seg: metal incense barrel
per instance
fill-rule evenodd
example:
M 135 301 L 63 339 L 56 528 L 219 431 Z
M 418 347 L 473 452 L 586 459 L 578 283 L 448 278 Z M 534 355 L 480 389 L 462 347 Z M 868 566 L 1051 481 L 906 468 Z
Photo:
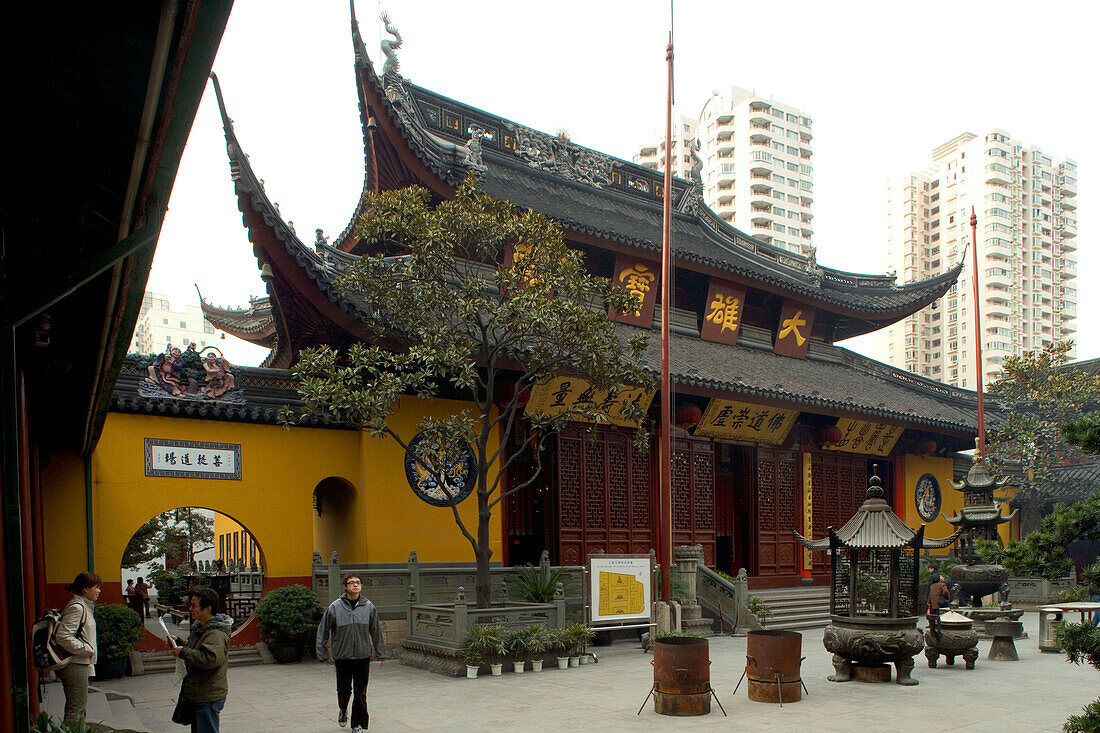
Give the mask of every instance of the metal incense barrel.
M 711 707 L 711 692 L 709 668 L 709 645 L 707 639 L 688 637 L 670 637 L 655 640 L 653 656 L 655 712 L 666 715 L 685 716 L 709 714 Z
M 747 651 L 746 674 L 748 681 L 748 696 L 750 700 L 771 703 L 780 702 L 784 703 L 800 701 L 802 691 L 800 674 L 801 658 L 801 633 L 777 630 L 758 630 L 747 633 Z

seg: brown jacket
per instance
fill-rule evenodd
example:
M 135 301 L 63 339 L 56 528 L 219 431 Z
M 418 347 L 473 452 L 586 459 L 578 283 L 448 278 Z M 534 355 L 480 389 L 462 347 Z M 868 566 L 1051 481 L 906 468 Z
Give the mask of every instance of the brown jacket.
M 950 600 L 950 592 L 944 579 L 941 576 L 940 580 L 933 584 L 929 591 L 928 607 L 931 612 L 941 608 L 941 602 Z

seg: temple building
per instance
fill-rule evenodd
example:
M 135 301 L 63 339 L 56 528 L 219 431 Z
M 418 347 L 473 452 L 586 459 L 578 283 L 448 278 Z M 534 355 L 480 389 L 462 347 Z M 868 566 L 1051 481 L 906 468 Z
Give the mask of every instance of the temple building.
M 745 569 L 754 588 L 827 581 L 827 560 L 804 551 L 793 532 L 818 537 L 846 522 L 862 504 L 872 464 L 877 464 L 892 509 L 910 526 L 930 523 L 929 533 L 947 535 L 956 492 L 939 492 L 952 478 L 952 453 L 972 447 L 977 430 L 975 396 L 849 352 L 835 342 L 890 326 L 943 296 L 957 279 L 961 263 L 930 279 L 898 286 L 893 276 L 844 273 L 746 235 L 706 208 L 698 185 L 678 178 L 673 183 L 674 302 L 671 306 L 671 361 L 677 423 L 673 437 L 673 543 L 702 545 L 705 564 L 729 572 Z M 180 506 L 202 506 L 230 517 L 258 546 L 266 587 L 310 582 L 313 553 L 356 563 L 403 563 L 414 550 L 422 562 L 470 561 L 472 556 L 447 507 L 432 506 L 406 471 L 407 457 L 397 444 L 322 419 L 286 431 L 278 422 L 279 409 L 299 402 L 290 369 L 303 349 L 326 344 L 338 349 L 376 338 L 366 306 L 334 287 L 336 276 L 357 258 L 379 250 L 354 232 L 359 211 L 349 212 L 349 226 L 331 241 L 303 241 L 278 213 L 236 134 L 215 79 L 236 197 L 268 296 L 236 310 L 202 302 L 204 314 L 216 328 L 272 349 L 262 368 L 231 368 L 214 352 L 164 355 L 123 365 L 93 462 L 91 538 L 64 531 L 74 504 L 83 507 L 86 487 L 80 475 L 61 477 L 45 517 L 47 530 L 60 538 L 45 559 L 52 594 L 79 569 L 86 539 L 107 582 L 117 584 L 119 559 L 129 537 L 149 517 Z M 398 74 L 391 43 L 384 73 L 376 73 L 353 18 L 354 70 L 364 137 L 364 193 L 419 185 L 437 201 L 449 199 L 472 170 L 487 194 L 544 214 L 561 225 L 567 243 L 582 253 L 587 270 L 644 294 L 641 313 L 615 317 L 624 336 L 658 329 L 663 178 L 657 171 L 585 148 L 420 87 Z M 536 561 L 544 548 L 557 565 L 582 565 L 590 552 L 646 553 L 657 544 L 657 440 L 647 452 L 634 448 L 628 427 L 573 425 L 552 441 L 539 482 L 511 496 L 492 517 L 493 559 L 512 564 Z M 426 402 L 407 395 L 393 419 L 394 430 L 411 436 L 422 417 L 450 415 L 467 404 L 450 398 Z M 563 377 L 533 389 L 529 405 L 570 404 L 583 388 Z M 659 339 L 651 337 L 645 365 L 659 369 Z M 255 639 L 255 624 L 245 624 L 233 640 Z M 474 501 L 457 506 L 467 520 L 477 515 Z

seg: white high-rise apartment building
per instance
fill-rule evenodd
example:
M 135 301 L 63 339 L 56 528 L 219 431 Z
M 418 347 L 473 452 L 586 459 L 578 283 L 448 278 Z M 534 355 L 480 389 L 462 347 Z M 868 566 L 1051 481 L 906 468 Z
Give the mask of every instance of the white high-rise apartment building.
M 214 327 L 204 319 L 201 307 L 185 305 L 182 311 L 171 311 L 168 296 L 146 291 L 143 298 L 135 331 L 130 348 L 131 353 L 148 354 L 164 352 L 168 347 L 186 348 L 194 342 L 199 350 L 213 344 L 216 337 Z
M 924 279 L 950 268 L 967 252 L 966 264 L 956 286 L 936 303 L 881 332 L 876 336 L 876 357 L 914 373 L 953 385 L 975 389 L 972 255 L 966 250 L 971 240 L 971 206 L 977 215 L 977 245 L 983 385 L 998 377 L 1004 357 L 1042 348 L 1054 341 L 1072 338 L 1076 332 L 1076 163 L 1070 159 L 1056 159 L 1014 139 L 999 129 L 979 135 L 964 132 L 932 151 L 932 168 L 889 180 L 887 192 L 887 240 L 889 260 L 900 284 Z
M 810 247 L 813 228 L 812 120 L 798 109 L 737 87 L 731 87 L 727 91 L 714 93 L 703 105 L 697 120 L 678 115 L 674 117 L 674 174 L 687 178 L 692 168 L 691 146 L 694 139 L 698 147 L 705 202 L 722 218 L 752 236 L 791 251 L 805 253 Z M 664 140 L 641 148 L 633 162 L 658 170 L 664 169 Z

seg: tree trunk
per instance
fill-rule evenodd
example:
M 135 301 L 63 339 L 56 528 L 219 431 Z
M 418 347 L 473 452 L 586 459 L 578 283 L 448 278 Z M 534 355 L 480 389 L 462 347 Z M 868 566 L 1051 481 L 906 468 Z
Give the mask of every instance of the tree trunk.
M 489 530 L 491 513 L 487 493 L 480 489 L 477 491 L 479 508 L 477 535 L 477 545 L 475 549 L 476 569 L 476 608 L 488 608 L 491 604 L 491 588 L 490 561 L 492 553 L 490 546 Z

